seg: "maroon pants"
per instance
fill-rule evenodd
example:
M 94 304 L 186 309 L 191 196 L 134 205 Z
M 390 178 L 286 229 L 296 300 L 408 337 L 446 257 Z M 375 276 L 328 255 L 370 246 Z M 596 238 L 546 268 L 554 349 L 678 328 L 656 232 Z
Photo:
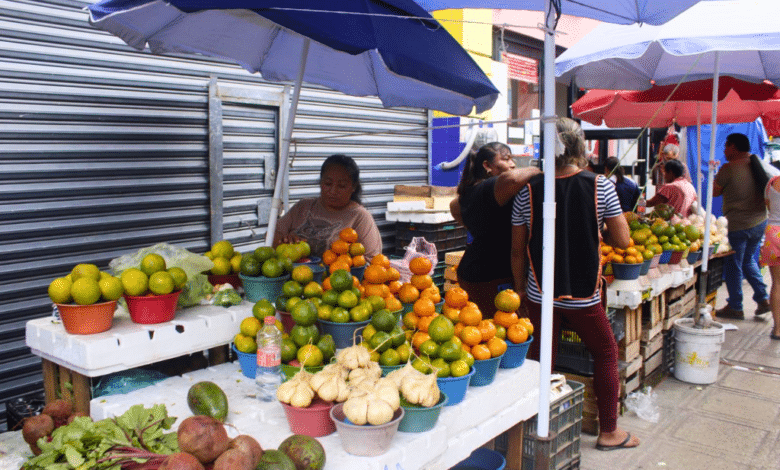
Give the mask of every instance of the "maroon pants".
M 553 308 L 552 365 L 554 366 L 561 334 L 561 323 L 565 317 L 568 326 L 576 332 L 587 347 L 594 359 L 594 390 L 597 400 L 600 430 L 605 433 L 615 431 L 617 424 L 617 404 L 619 397 L 618 348 L 609 322 L 601 304 L 595 306 L 574 310 L 558 308 Z M 536 332 L 541 332 L 541 305 L 528 300 L 526 302 L 527 312 Z M 527 358 L 539 361 L 540 342 L 535 340 L 531 343 Z M 536 338 L 540 338 L 541 334 L 535 334 Z
M 513 289 L 513 279 L 510 277 L 483 282 L 470 282 L 463 280 L 458 281 L 459 286 L 467 292 L 469 300 L 477 304 L 484 319 L 490 319 L 494 317 L 496 310 L 494 300 L 499 291 L 499 287 L 505 284 L 509 284 Z

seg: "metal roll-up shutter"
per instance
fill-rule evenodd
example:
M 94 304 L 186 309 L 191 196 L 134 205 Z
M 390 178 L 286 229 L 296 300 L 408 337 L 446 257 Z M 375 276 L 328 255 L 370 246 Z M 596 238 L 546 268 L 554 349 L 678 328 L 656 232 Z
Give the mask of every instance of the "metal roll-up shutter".
M 25 344 L 26 321 L 52 314 L 46 290 L 49 283 L 83 261 L 106 269 L 109 260 L 162 241 L 203 253 L 218 235 L 235 242 L 243 252 L 264 241 L 266 227 L 260 210 L 271 196 L 278 155 L 283 85 L 271 83 L 232 64 L 214 59 L 191 55 L 159 56 L 133 50 L 119 39 L 89 26 L 84 8 L 89 2 L 74 0 L 0 0 L 0 250 L 0 430 L 4 429 L 7 400 L 42 390 L 40 361 Z M 428 132 L 420 130 L 404 135 L 364 135 L 345 139 L 298 142 L 293 148 L 290 200 L 318 194 L 318 171 L 323 159 L 334 152 L 354 156 L 362 171 L 364 202 L 379 224 L 386 247 L 393 248 L 393 225 L 384 221 L 385 204 L 392 199 L 393 184 L 426 184 L 428 180 Z M 365 132 L 426 127 L 426 110 L 385 110 L 377 99 L 349 97 L 318 87 L 304 87 L 293 138 L 320 137 L 337 132 Z M 220 187 L 214 188 L 214 142 L 220 142 Z M 212 121 L 216 102 L 221 107 L 219 122 Z M 210 96 L 212 82 L 220 93 Z

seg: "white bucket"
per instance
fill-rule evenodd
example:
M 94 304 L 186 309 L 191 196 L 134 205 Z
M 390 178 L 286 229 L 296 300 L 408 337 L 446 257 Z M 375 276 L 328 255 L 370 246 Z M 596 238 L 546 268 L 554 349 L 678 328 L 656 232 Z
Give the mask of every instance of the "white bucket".
M 675 336 L 675 356 L 674 377 L 684 382 L 696 384 L 713 384 L 717 379 L 721 346 L 725 339 L 725 331 L 722 325 L 716 322 L 711 322 L 709 328 L 694 328 L 694 320 L 691 318 L 679 319 L 674 322 Z

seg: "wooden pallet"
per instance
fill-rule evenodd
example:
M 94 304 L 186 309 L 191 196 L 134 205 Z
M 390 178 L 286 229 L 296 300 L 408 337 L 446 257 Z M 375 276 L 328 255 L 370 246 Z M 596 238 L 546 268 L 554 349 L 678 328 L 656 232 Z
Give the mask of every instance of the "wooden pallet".
M 658 351 L 661 350 L 663 346 L 664 336 L 660 331 L 659 334 L 657 334 L 652 338 L 648 341 L 643 340 L 640 344 L 640 355 L 645 361 Z
M 626 362 L 631 362 L 636 358 L 640 357 L 640 351 L 641 341 L 638 339 L 630 343 L 626 343 L 623 341 L 621 341 L 618 347 L 618 356 L 619 360 Z
M 663 294 L 653 298 L 648 302 L 642 304 L 642 329 L 641 340 L 647 342 L 663 330 L 663 321 L 666 316 L 666 305 Z
M 642 369 L 642 374 L 643 382 L 645 377 L 652 375 L 656 370 L 662 369 L 663 361 L 663 351 L 657 351 L 644 362 Z
M 642 313 L 643 307 L 641 305 L 634 309 L 628 307 L 624 307 L 621 309 L 615 309 L 615 315 L 620 316 L 623 320 L 623 324 L 625 329 L 623 337 L 621 340 L 621 345 L 628 345 L 640 340 L 642 332 Z
M 696 307 L 696 293 L 695 289 L 687 290 L 684 295 L 668 305 L 667 308 L 667 316 L 664 322 L 663 330 L 666 331 L 674 327 L 674 321 L 685 316 Z

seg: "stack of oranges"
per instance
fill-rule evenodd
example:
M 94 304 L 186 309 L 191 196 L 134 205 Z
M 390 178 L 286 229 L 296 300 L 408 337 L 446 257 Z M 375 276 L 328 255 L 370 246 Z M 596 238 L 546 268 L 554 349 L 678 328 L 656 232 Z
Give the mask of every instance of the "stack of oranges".
M 442 313 L 449 318 L 454 318 L 457 314 L 457 320 L 454 326 L 455 334 L 461 341 L 461 348 L 468 352 L 477 360 L 483 360 L 501 356 L 506 351 L 507 346 L 503 336 L 492 319 L 483 319 L 482 314 L 476 304 L 468 300 L 467 292 L 459 287 L 454 287 L 445 294 L 445 304 L 442 309 Z
M 402 284 L 398 290 L 397 295 L 400 301 L 406 304 L 412 304 L 422 298 L 430 299 L 435 305 L 442 300 L 440 290 L 434 283 L 430 274 L 432 270 L 432 263 L 427 257 L 419 256 L 412 259 L 409 264 L 409 269 L 412 274 L 410 281 Z
M 388 258 L 382 254 L 377 254 L 372 258 L 370 263 L 366 268 L 363 275 L 363 280 L 358 288 L 361 292 L 364 298 L 375 296 L 382 297 L 385 301 L 387 309 L 393 312 L 401 310 L 402 306 L 401 302 L 395 296 L 401 287 L 400 276 L 399 271 L 391 266 Z
M 329 272 L 332 273 L 339 269 L 350 271 L 352 267 L 361 267 L 366 265 L 365 252 L 365 248 L 363 244 L 358 241 L 358 234 L 353 228 L 347 227 L 339 232 L 339 238 L 331 244 L 331 247 L 323 253 L 322 260 L 325 265 L 329 266 Z
M 494 322 L 497 326 L 505 330 L 505 339 L 515 344 L 525 342 L 533 333 L 534 329 L 530 319 L 525 317 L 519 318 L 516 312 L 520 306 L 521 301 L 519 295 L 514 291 L 509 288 L 498 293 L 494 299 L 494 304 L 497 310 L 494 317 Z

